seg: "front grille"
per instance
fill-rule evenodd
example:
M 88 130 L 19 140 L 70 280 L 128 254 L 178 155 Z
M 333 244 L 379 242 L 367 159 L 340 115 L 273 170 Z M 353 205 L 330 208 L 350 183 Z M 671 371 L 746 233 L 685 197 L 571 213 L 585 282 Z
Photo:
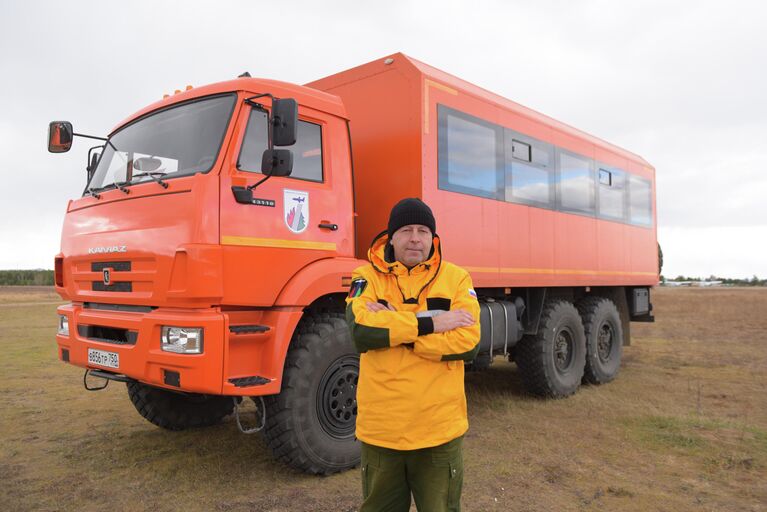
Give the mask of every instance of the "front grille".
M 138 332 L 125 329 L 93 325 L 78 325 L 78 332 L 79 336 L 90 340 L 110 343 L 122 345 L 135 345 L 138 337 Z
M 149 304 L 155 299 L 157 274 L 158 270 L 156 258 L 149 256 L 142 256 L 130 257 L 126 254 L 114 255 L 117 260 L 109 260 L 109 255 L 90 256 L 73 259 L 65 270 L 69 270 L 76 289 L 75 297 L 78 301 L 107 302 L 126 302 L 123 297 L 129 297 L 140 300 L 139 304 Z M 97 304 L 93 309 L 108 309 Z M 142 309 L 142 313 L 148 312 Z
M 105 262 L 91 262 L 91 272 L 101 272 L 106 268 L 110 268 L 116 271 L 131 271 L 131 261 L 109 261 Z
M 97 262 L 91 262 L 91 272 L 102 272 L 104 276 L 109 272 L 127 272 L 131 271 L 132 267 L 131 261 L 101 261 Z M 117 281 L 112 273 L 114 281 L 109 284 L 105 284 L 103 280 L 93 281 L 91 287 L 92 291 L 125 292 L 132 292 L 132 282 L 128 281 Z
M 92 290 L 95 291 L 123 292 L 132 292 L 132 282 L 116 282 L 110 285 L 106 285 L 100 281 L 92 281 Z

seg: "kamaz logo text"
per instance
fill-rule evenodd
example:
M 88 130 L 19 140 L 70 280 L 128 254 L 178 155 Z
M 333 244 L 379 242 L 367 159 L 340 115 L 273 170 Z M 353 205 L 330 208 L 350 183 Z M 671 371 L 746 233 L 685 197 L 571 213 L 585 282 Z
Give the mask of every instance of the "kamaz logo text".
M 121 246 L 95 247 L 88 248 L 88 254 L 116 253 L 127 252 L 127 245 L 119 245 Z

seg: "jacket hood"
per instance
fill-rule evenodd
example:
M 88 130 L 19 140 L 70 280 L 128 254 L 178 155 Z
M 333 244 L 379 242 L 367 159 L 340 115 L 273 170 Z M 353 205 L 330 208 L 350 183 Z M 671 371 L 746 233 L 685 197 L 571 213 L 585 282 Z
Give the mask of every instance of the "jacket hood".
M 410 269 L 400 262 L 395 260 L 393 254 L 393 249 L 389 243 L 388 231 L 383 231 L 374 239 L 368 252 L 368 258 L 373 268 L 380 273 L 394 276 L 403 298 L 403 302 L 407 304 L 417 303 L 421 294 L 434 280 L 439 273 L 441 265 L 441 247 L 439 237 L 435 234 L 433 238 L 432 251 L 428 259 L 416 265 Z M 416 279 L 423 283 L 416 295 L 407 299 L 400 283 L 400 276 L 404 279 Z

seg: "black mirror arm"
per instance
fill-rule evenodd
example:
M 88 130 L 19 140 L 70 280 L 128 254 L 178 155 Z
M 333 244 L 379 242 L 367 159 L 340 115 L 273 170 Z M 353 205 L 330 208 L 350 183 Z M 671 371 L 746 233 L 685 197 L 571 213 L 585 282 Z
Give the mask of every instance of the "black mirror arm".
M 257 182 L 253 184 L 248 186 L 247 189 L 252 191 L 265 181 L 272 177 L 272 174 L 270 173 L 263 178 Z
M 72 133 L 73 137 L 75 136 L 92 139 L 103 141 L 107 144 L 113 148 L 113 150 L 117 151 L 117 149 L 111 142 L 108 138 L 96 136 L 86 135 L 87 134 Z
M 94 136 L 83 134 L 78 133 L 74 133 L 71 135 L 75 136 L 87 138 L 104 141 L 106 142 L 109 139 L 102 137 Z
M 274 101 L 274 96 L 269 93 L 263 93 L 244 99 L 245 102 L 253 107 L 265 110 L 263 105 L 255 101 L 256 99 L 264 97 L 269 97 L 273 103 Z M 271 114 L 268 114 L 268 120 L 267 124 L 268 132 L 268 149 L 273 150 L 272 127 L 273 122 Z M 272 176 L 271 173 L 252 185 L 248 185 L 247 189 L 252 191 Z
M 269 93 L 263 93 L 245 99 L 245 102 L 250 105 L 257 108 L 264 109 L 263 105 L 253 100 L 264 97 L 269 97 L 274 104 L 275 99 L 273 95 Z M 274 119 L 273 121 L 272 113 L 269 113 L 267 125 L 268 129 L 268 149 L 271 150 L 273 149 L 273 134 L 272 132 Z
M 264 109 L 263 105 L 253 100 L 255 100 L 264 97 L 269 97 L 273 102 L 275 99 L 273 95 L 269 93 L 264 93 L 246 98 L 244 102 L 254 107 L 260 108 Z

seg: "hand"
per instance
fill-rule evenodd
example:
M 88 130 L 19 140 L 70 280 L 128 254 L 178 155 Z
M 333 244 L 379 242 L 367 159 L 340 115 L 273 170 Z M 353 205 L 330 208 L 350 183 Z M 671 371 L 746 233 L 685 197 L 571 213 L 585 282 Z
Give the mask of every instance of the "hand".
M 434 333 L 439 333 L 448 331 L 462 327 L 468 327 L 475 324 L 475 320 L 471 314 L 464 310 L 457 309 L 449 311 L 436 316 L 432 317 L 434 329 Z
M 370 312 L 391 311 L 396 311 L 390 304 L 384 305 L 377 302 L 367 302 L 367 308 Z

